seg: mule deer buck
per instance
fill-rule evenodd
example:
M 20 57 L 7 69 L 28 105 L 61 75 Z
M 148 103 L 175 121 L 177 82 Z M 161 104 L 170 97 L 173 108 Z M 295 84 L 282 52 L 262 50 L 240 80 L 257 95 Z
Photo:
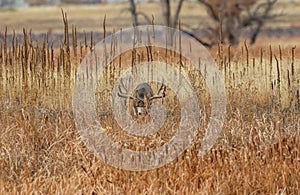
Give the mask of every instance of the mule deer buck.
M 160 99 L 165 97 L 166 86 L 162 83 L 155 96 L 151 87 L 148 83 L 144 82 L 137 85 L 132 94 L 129 93 L 127 88 L 126 88 L 122 79 L 120 81 L 120 85 L 117 87 L 119 88 L 118 95 L 120 97 L 132 100 L 133 102 L 134 113 L 136 117 L 139 116 L 144 116 L 149 114 L 149 110 L 151 109 L 152 101 L 156 99 Z M 122 89 L 123 87 L 124 91 Z

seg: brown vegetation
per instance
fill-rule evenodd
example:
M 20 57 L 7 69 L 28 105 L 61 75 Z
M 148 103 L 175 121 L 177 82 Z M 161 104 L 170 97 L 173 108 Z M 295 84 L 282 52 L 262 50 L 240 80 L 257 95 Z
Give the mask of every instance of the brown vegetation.
M 25 2 L 32 6 L 49 5 L 53 4 L 54 5 L 59 3 L 63 3 L 80 4 L 91 3 L 91 4 L 95 3 L 99 3 L 102 1 L 100 0 L 24 0 L 24 2 Z
M 212 19 L 218 23 L 214 28 L 210 29 L 212 36 L 215 40 L 212 44 L 216 44 L 217 42 L 218 34 L 223 33 L 222 42 L 225 37 L 231 45 L 236 45 L 239 43 L 242 30 L 248 27 L 252 27 L 254 32 L 251 32 L 250 42 L 251 44 L 255 43 L 258 35 L 267 21 L 271 20 L 281 15 L 273 14 L 272 11 L 276 5 L 277 0 L 268 0 L 264 1 L 250 0 L 232 0 L 228 1 L 214 0 L 210 1 L 202 0 L 197 0 L 206 7 L 209 14 Z M 221 32 L 220 32 L 219 28 L 222 24 Z
M 94 44 L 92 38 L 84 44 L 77 44 L 76 27 L 72 27 L 72 41 L 65 36 L 59 49 L 54 49 L 50 40 L 46 36 L 43 44 L 36 44 L 25 29 L 22 42 L 16 39 L 12 39 L 12 47 L 7 47 L 6 32 L 3 40 L 0 40 L 0 133 L 0 194 L 14 193 L 39 193 L 52 194 L 56 193 L 67 194 L 73 193 L 132 194 L 150 193 L 215 194 L 219 193 L 232 194 L 282 194 L 295 194 L 299 193 L 300 143 L 300 91 L 298 49 L 293 47 L 282 48 L 266 47 L 261 48 L 251 47 L 245 44 L 238 48 L 222 45 L 211 50 L 225 79 L 227 95 L 227 115 L 222 134 L 213 149 L 202 157 L 198 157 L 197 153 L 201 143 L 201 138 L 173 162 L 158 169 L 140 172 L 131 172 L 113 168 L 98 160 L 83 144 L 75 127 L 71 104 L 71 96 L 77 67 L 87 52 L 93 49 Z M 105 78 L 110 78 L 114 68 L 108 67 Z M 178 54 L 164 59 L 178 62 Z M 139 50 L 128 61 L 138 58 Z M 67 35 L 69 28 L 64 28 Z M 209 114 L 209 110 L 205 110 L 205 114 Z

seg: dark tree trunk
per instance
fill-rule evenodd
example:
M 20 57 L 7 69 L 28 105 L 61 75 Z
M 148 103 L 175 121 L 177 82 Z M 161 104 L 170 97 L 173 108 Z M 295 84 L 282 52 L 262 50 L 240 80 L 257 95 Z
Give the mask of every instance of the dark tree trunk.
M 138 25 L 138 21 L 137 16 L 135 4 L 134 0 L 129 0 L 130 5 L 130 9 L 131 15 L 133 26 L 137 26 Z
M 164 25 L 168 26 L 169 28 L 170 24 L 170 1 L 168 0 L 161 0 L 162 12 L 164 23 Z
M 179 17 L 179 16 L 183 2 L 185 0 L 179 0 L 179 2 L 176 9 L 176 12 L 173 19 L 172 27 L 175 28 L 176 28 L 178 23 Z

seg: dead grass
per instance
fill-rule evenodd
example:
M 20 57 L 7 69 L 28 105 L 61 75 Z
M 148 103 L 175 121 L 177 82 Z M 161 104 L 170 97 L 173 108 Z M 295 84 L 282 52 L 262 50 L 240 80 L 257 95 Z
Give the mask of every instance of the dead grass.
M 232 48 L 225 45 L 209 50 L 217 62 L 226 82 L 227 100 L 227 115 L 222 133 L 214 147 L 202 157 L 198 157 L 197 153 L 201 145 L 201 134 L 194 144 L 173 162 L 163 167 L 153 170 L 137 172 L 126 171 L 110 167 L 101 161 L 88 150 L 79 138 L 79 134 L 76 130 L 71 105 L 71 95 L 76 68 L 85 54 L 90 50 L 91 45 L 75 45 L 68 47 L 67 39 L 63 40 L 60 49 L 55 49 L 49 45 L 38 45 L 31 40 L 29 34 L 25 33 L 26 40 L 18 46 L 6 47 L 5 41 L 0 41 L 0 132 L 0 194 L 23 194 L 32 193 L 55 194 L 89 194 L 93 193 L 104 194 L 172 194 L 176 193 L 185 194 L 299 194 L 300 142 L 300 120 L 299 49 L 289 45 L 268 47 L 271 44 L 251 47 L 242 43 L 238 48 Z M 168 63 L 178 62 L 178 55 L 174 55 Z M 209 104 L 205 104 L 208 109 L 204 113 L 209 114 Z M 140 55 L 145 51 L 139 49 Z M 208 99 L 202 99 L 204 104 Z M 75 34 L 71 37 L 76 40 Z M 107 76 L 112 76 L 109 71 Z
M 0 31 L 4 32 L 5 27 L 8 27 L 8 32 L 16 31 L 16 33 L 22 33 L 22 28 L 31 29 L 35 33 L 44 33 L 48 31 L 54 33 L 62 33 L 63 25 L 61 21 L 61 7 L 67 12 L 70 19 L 70 23 L 76 24 L 78 32 L 89 31 L 97 32 L 102 31 L 102 22 L 105 15 L 107 16 L 106 29 L 111 32 L 113 28 L 116 29 L 131 27 L 130 13 L 128 10 L 128 3 L 89 5 L 69 5 L 63 4 L 56 6 L 48 6 L 25 8 L 12 11 L 0 12 L 1 23 L 0 26 Z M 191 2 L 185 2 L 183 5 L 181 15 L 181 22 L 183 26 L 187 25 L 190 28 L 198 28 L 200 29 L 207 26 L 210 26 L 212 21 L 208 17 L 206 11 L 199 3 Z M 276 13 L 283 13 L 284 17 L 269 23 L 267 23 L 267 27 L 280 27 L 299 26 L 299 17 L 300 4 L 296 1 L 295 6 L 291 6 L 288 0 L 284 0 L 279 2 L 275 10 Z M 154 2 L 150 3 L 137 3 L 137 12 L 142 12 L 151 20 L 153 14 L 156 24 L 161 24 L 161 8 L 159 2 Z M 143 16 L 139 16 L 139 20 L 144 24 L 149 24 Z M 173 13 L 176 8 L 173 2 L 172 7 Z

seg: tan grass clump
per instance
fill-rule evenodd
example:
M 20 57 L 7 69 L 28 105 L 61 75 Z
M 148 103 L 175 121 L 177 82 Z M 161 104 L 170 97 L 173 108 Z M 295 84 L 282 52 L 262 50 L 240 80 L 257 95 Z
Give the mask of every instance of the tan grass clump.
M 31 38 L 30 34 L 24 30 L 23 40 L 13 39 L 11 48 L 7 46 L 6 34 L 0 44 L 0 149 L 0 194 L 17 193 L 71 194 L 93 193 L 106 194 L 172 194 L 176 193 L 187 194 L 215 194 L 219 193 L 232 194 L 295 194 L 299 193 L 300 145 L 300 132 L 299 67 L 299 61 L 296 48 L 249 48 L 246 44 L 238 48 L 220 45 L 215 56 L 226 82 L 227 100 L 227 116 L 222 133 L 213 149 L 202 157 L 197 156 L 203 134 L 199 133 L 199 140 L 172 163 L 158 169 L 140 172 L 131 172 L 113 168 L 99 161 L 83 144 L 75 127 L 73 114 L 71 108 L 71 95 L 76 72 L 76 68 L 87 52 L 93 48 L 93 41 L 89 44 L 77 44 L 75 27 L 72 28 L 72 48 L 68 37 L 68 24 L 65 16 L 65 38 L 60 48 L 54 48 L 46 36 L 43 44 L 37 44 Z M 184 68 L 181 70 L 189 76 L 197 90 L 205 92 L 205 85 L 197 80 L 198 73 Z M 199 99 L 200 104 L 204 106 L 203 129 L 205 129 L 210 111 L 209 94 Z M 112 65 L 105 78 L 112 78 L 107 82 L 110 87 L 118 76 L 118 68 L 113 69 Z M 108 113 L 102 120 L 107 126 L 111 125 L 112 116 Z M 171 60 L 178 62 L 178 53 L 169 58 L 164 59 L 176 66 Z M 176 98 L 169 103 L 175 107 L 177 103 Z M 132 149 L 137 149 L 134 145 L 138 143 L 132 140 Z M 146 57 L 147 51 L 139 50 L 140 57 L 144 51 Z M 157 135 L 157 139 L 170 138 Z M 129 61 L 133 59 L 130 51 Z M 121 138 L 126 135 L 118 134 Z M 166 126 L 165 133 L 169 132 Z M 109 103 L 109 99 L 103 99 Z

